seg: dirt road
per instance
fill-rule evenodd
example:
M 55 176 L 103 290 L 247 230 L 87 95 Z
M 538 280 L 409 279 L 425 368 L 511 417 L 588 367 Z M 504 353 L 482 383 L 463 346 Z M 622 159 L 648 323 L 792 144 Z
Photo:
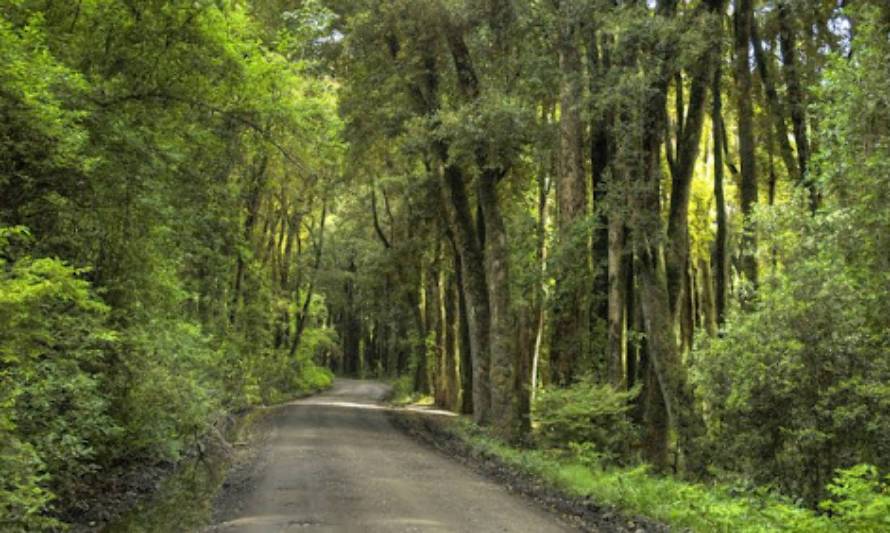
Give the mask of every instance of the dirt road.
M 272 422 L 274 428 L 260 459 L 261 465 L 236 507 L 223 511 L 224 520 L 216 526 L 215 531 L 236 532 L 314 531 L 333 532 L 410 532 L 433 531 L 488 532 L 528 532 L 543 533 L 569 530 L 555 516 L 431 449 L 422 446 L 392 426 L 380 401 L 386 391 L 386 386 L 374 382 L 338 379 L 333 388 L 324 394 L 292 403 L 283 408 Z

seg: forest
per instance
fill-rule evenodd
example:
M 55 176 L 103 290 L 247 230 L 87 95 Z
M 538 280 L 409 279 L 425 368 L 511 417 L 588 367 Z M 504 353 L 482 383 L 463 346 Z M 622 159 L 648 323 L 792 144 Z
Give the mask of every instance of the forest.
M 890 1 L 876 0 L 0 0 L 0 531 L 63 530 L 123 472 L 148 464 L 174 463 L 207 438 L 225 415 L 329 387 L 335 374 L 388 381 L 405 401 L 423 398 L 469 418 L 469 431 L 497 448 L 645 485 L 660 479 L 717 513 L 770 530 L 887 531 L 890 522 Z M 647 507 L 617 496 L 607 503 L 646 515 Z M 706 531 L 667 513 L 654 519 Z

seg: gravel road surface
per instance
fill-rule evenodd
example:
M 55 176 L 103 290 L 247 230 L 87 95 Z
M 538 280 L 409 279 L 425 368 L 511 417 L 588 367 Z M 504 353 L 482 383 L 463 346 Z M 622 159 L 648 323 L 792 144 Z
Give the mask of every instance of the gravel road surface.
M 288 404 L 276 414 L 254 475 L 229 508 L 221 510 L 222 521 L 213 528 L 217 532 L 238 532 L 316 531 L 321 532 L 422 532 L 427 531 L 544 533 L 570 530 L 558 517 L 431 449 L 418 443 L 391 425 L 382 402 L 388 387 L 378 382 L 338 379 L 330 391 Z

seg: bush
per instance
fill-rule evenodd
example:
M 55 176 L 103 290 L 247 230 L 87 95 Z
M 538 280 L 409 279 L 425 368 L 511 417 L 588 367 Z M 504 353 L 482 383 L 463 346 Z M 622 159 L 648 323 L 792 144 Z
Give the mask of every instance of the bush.
M 328 369 L 320 367 L 315 363 L 316 357 L 324 351 L 330 349 L 336 342 L 336 335 L 332 330 L 317 328 L 307 328 L 302 335 L 297 352 L 292 357 L 288 348 L 276 350 L 270 349 L 265 351 L 254 367 L 260 386 L 262 401 L 267 404 L 277 403 L 299 394 L 321 390 L 330 386 L 334 376 Z
M 10 235 L 24 236 L 27 232 L 0 228 L 0 391 L 0 506 L 5 527 L 28 530 L 48 527 L 53 522 L 43 516 L 53 498 L 71 499 L 80 487 L 82 479 L 97 470 L 96 460 L 120 431 L 107 412 L 107 403 L 101 392 L 105 348 L 115 343 L 115 336 L 105 325 L 106 308 L 92 293 L 88 283 L 80 279 L 80 272 L 55 259 L 34 259 L 25 255 L 4 263 Z
M 602 459 L 612 461 L 627 457 L 629 451 L 639 439 L 639 431 L 629 417 L 632 401 L 639 392 L 637 388 L 630 391 L 619 391 L 607 384 L 598 384 L 589 378 L 567 388 L 550 388 L 539 392 L 533 407 L 533 418 L 535 422 L 534 437 L 543 448 L 551 448 L 583 450 L 587 457 L 594 452 L 602 455 Z
M 405 404 L 410 403 L 415 400 L 417 396 L 414 390 L 414 382 L 412 374 L 404 375 L 392 381 L 392 402 L 396 404 Z
M 885 303 L 870 296 L 884 292 L 841 261 L 834 259 L 834 239 L 824 226 L 837 224 L 838 220 L 808 220 L 798 234 L 823 237 L 783 243 L 775 248 L 786 255 L 787 270 L 775 273 L 767 278 L 752 312 L 732 314 L 722 337 L 703 340 L 694 356 L 693 376 L 708 420 L 708 442 L 705 448 L 713 450 L 718 467 L 741 473 L 757 483 L 777 486 L 789 494 L 802 497 L 812 506 L 825 497 L 824 488 L 837 468 L 868 462 L 890 470 L 890 387 L 890 341 L 880 320 L 869 318 L 886 316 Z
M 5 403 L 0 406 L 0 446 L 0 528 L 4 531 L 22 531 L 50 529 L 59 525 L 56 521 L 43 515 L 44 511 L 48 508 L 54 496 L 45 487 L 47 479 L 44 465 L 31 445 L 21 442 L 15 434 L 15 428 L 6 411 L 9 406 Z
M 834 482 L 827 487 L 833 498 L 822 502 L 819 506 L 833 515 L 833 521 L 846 531 L 875 532 L 890 531 L 890 474 L 881 481 L 877 468 L 872 465 L 861 464 L 851 468 L 839 470 Z
M 129 460 L 140 458 L 175 461 L 186 448 L 195 443 L 221 409 L 220 385 L 211 378 L 210 370 L 214 364 L 216 355 L 196 325 L 180 320 L 156 320 L 126 331 L 122 345 L 125 373 L 116 386 L 121 395 L 113 413 L 125 422 L 126 435 L 121 447 Z

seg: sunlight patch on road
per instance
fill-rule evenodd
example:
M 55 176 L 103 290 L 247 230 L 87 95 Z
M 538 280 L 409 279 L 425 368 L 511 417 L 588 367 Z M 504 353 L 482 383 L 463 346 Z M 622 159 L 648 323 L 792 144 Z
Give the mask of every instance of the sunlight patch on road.
M 302 400 L 292 404 L 296 406 L 312 406 L 335 407 L 354 409 L 381 411 L 403 411 L 418 412 L 430 415 L 447 416 L 458 416 L 454 413 L 449 411 L 422 406 L 408 406 L 396 407 L 388 405 L 329 399 L 321 397 Z

